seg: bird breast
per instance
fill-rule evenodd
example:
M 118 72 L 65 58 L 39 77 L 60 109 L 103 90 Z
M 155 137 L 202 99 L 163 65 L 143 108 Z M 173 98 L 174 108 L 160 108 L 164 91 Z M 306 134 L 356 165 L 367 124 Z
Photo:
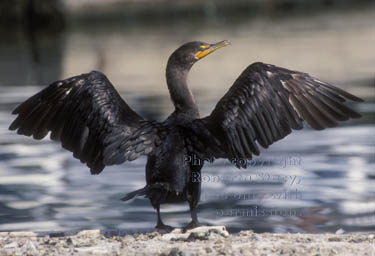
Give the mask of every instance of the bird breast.
M 153 184 L 160 183 L 167 184 L 166 189 L 181 193 L 182 193 L 188 183 L 191 171 L 190 165 L 185 162 L 188 157 L 188 154 L 184 144 L 184 139 L 178 128 L 173 128 L 168 130 L 167 134 L 162 138 L 162 142 L 153 152 L 153 154 L 148 157 L 148 161 L 146 169 L 146 179 L 148 184 Z

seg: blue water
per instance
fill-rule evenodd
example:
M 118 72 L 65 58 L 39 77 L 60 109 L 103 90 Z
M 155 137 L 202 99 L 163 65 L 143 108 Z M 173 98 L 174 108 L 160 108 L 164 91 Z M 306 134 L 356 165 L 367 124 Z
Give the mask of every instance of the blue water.
M 199 211 L 200 222 L 212 225 L 226 225 L 232 232 L 244 229 L 253 229 L 260 232 L 334 232 L 340 228 L 350 232 L 375 230 L 374 198 L 375 194 L 374 179 L 374 124 L 359 124 L 351 122 L 339 127 L 317 132 L 308 128 L 295 132 L 282 141 L 276 143 L 258 157 L 248 162 L 248 169 L 237 170 L 228 161 L 219 160 L 212 164 L 207 163 L 202 172 L 202 195 Z M 18 87 L 3 88 L 0 107 L 0 124 L 1 128 L 0 145 L 0 230 L 68 231 L 87 228 L 99 228 L 105 230 L 124 230 L 130 232 L 137 230 L 148 230 L 155 225 L 155 212 L 146 199 L 141 198 L 125 203 L 119 200 L 122 196 L 131 191 L 143 187 L 145 183 L 144 174 L 145 158 L 117 166 L 107 167 L 99 176 L 91 176 L 87 167 L 74 158 L 58 144 L 46 139 L 36 141 L 5 130 L 12 118 L 9 112 L 15 103 L 40 87 L 25 87 L 21 94 Z M 187 204 L 163 205 L 162 212 L 164 221 L 170 225 L 181 226 L 191 221 Z M 373 103 L 362 103 L 357 109 Z
M 350 232 L 375 232 L 375 79 L 373 71 L 375 66 L 373 27 L 373 12 L 363 10 L 351 13 L 327 13 L 307 18 L 292 17 L 282 21 L 261 18 L 237 24 L 237 31 L 228 24 L 193 26 L 170 30 L 161 27 L 117 30 L 118 28 L 94 29 L 92 34 L 73 28 L 59 37 L 41 42 L 41 62 L 34 64 L 26 43 L 0 45 L 1 60 L 0 99 L 0 230 L 67 231 L 86 229 L 118 230 L 129 232 L 152 230 L 156 222 L 156 214 L 147 199 L 139 198 L 125 203 L 120 200 L 126 193 L 145 186 L 145 157 L 116 167 L 107 167 L 99 176 L 91 176 L 88 169 L 57 144 L 46 138 L 39 142 L 7 130 L 14 117 L 10 113 L 17 105 L 52 81 L 98 68 L 106 73 L 129 105 L 142 115 L 150 119 L 163 120 L 172 109 L 164 79 L 164 69 L 167 57 L 180 43 L 197 38 L 211 42 L 227 39 L 232 40 L 232 46 L 203 60 L 191 71 L 190 82 L 203 114 L 207 115 L 245 66 L 256 60 L 305 71 L 334 83 L 365 99 L 364 103 L 349 105 L 362 114 L 363 118 L 342 123 L 337 127 L 318 132 L 307 128 L 297 131 L 263 151 L 261 155 L 248 163 L 249 168 L 238 170 L 225 160 L 219 160 L 211 164 L 206 164 L 202 172 L 202 196 L 198 211 L 200 222 L 211 225 L 225 225 L 231 232 L 249 228 L 259 232 L 308 232 L 312 233 L 335 232 L 340 229 Z M 191 220 L 187 203 L 162 206 L 162 217 L 165 223 L 174 226 L 184 226 Z

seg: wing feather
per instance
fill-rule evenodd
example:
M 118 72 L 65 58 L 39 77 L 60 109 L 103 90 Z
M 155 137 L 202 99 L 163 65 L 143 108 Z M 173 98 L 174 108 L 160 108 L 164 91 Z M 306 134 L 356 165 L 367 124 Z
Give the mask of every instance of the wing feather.
M 359 118 L 360 114 L 351 109 L 344 104 L 345 100 L 358 101 L 363 100 L 341 89 L 312 77 L 304 73 L 258 62 L 251 65 L 243 71 L 229 90 L 220 100 L 210 115 L 204 118 L 195 120 L 189 128 L 192 135 L 204 143 L 206 150 L 206 157 L 222 157 L 230 159 L 234 157 L 251 158 L 252 154 L 259 155 L 258 144 L 265 148 L 288 135 L 293 130 L 302 129 L 304 120 L 311 128 L 318 130 L 336 126 L 339 121 L 345 121 L 351 118 Z M 216 138 L 210 140 L 206 137 Z
M 18 134 L 32 136 L 36 139 L 42 139 L 51 131 L 51 139 L 60 141 L 63 147 L 72 152 L 74 156 L 90 167 L 92 175 L 100 173 L 106 165 L 119 164 L 125 161 L 131 161 L 143 154 L 148 154 L 154 149 L 154 143 L 158 138 L 158 132 L 162 125 L 155 122 L 146 121 L 129 107 L 122 99 L 105 75 L 96 71 L 69 78 L 65 80 L 55 82 L 18 106 L 12 113 L 18 115 L 8 129 L 17 130 Z

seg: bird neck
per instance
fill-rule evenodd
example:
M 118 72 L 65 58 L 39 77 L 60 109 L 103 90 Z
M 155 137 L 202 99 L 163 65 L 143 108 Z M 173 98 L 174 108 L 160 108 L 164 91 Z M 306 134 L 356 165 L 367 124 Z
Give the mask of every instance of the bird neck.
M 189 88 L 187 84 L 187 78 L 190 68 L 191 67 L 182 67 L 178 65 L 173 64 L 169 60 L 166 71 L 166 75 L 167 83 L 171 98 L 175 107 L 177 113 L 181 113 L 193 116 L 194 117 L 199 117 L 199 111 L 197 106 L 196 101 L 192 92 Z

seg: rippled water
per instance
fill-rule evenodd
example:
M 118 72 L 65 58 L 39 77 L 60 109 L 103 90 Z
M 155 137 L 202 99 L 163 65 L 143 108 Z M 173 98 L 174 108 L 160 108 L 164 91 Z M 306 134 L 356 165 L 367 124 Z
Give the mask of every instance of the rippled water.
M 191 26 L 184 32 L 176 28 L 172 31 L 157 27 L 145 34 L 146 29 L 120 31 L 99 29 L 87 34 L 73 28 L 57 40 L 62 44 L 42 52 L 42 60 L 37 66 L 29 62 L 7 63 L 17 57 L 16 49 L 23 49 L 27 57 L 28 50 L 19 45 L 7 46 L 15 51 L 0 62 L 1 66 L 14 65 L 2 80 L 0 88 L 0 230 L 68 231 L 91 228 L 129 232 L 153 229 L 157 216 L 147 200 L 138 198 L 126 203 L 119 200 L 126 193 L 145 186 L 144 172 L 145 158 L 118 166 L 107 167 L 99 176 L 91 176 L 88 169 L 57 144 L 47 139 L 36 141 L 7 130 L 12 118 L 10 112 L 18 104 L 42 88 L 33 84 L 46 84 L 51 81 L 93 69 L 100 69 L 107 74 L 129 104 L 144 116 L 161 120 L 172 110 L 163 76 L 165 63 L 169 53 L 182 42 L 198 38 L 210 42 L 232 38 L 233 46 L 209 57 L 192 69 L 190 81 L 203 113 L 207 114 L 243 68 L 255 59 L 305 71 L 329 81 L 338 83 L 342 87 L 364 98 L 366 102 L 351 106 L 363 115 L 362 119 L 342 123 L 339 127 L 317 132 L 308 128 L 295 132 L 283 140 L 274 144 L 258 158 L 248 162 L 249 169 L 238 170 L 222 159 L 205 166 L 202 172 L 202 196 L 198 214 L 201 222 L 213 225 L 226 225 L 230 230 L 253 229 L 258 232 L 334 232 L 341 228 L 349 232 L 375 231 L 375 136 L 374 120 L 375 108 L 374 81 L 375 55 L 368 45 L 374 45 L 372 18 L 374 13 L 363 11 L 350 14 L 330 13 L 305 20 L 293 17 L 283 23 L 262 19 L 240 24 L 237 29 L 204 26 L 191 37 Z M 184 204 L 162 205 L 162 216 L 165 223 L 182 227 L 190 221 L 188 206 Z M 52 53 L 54 58 L 47 59 L 43 54 Z M 51 45 L 48 41 L 41 44 Z

